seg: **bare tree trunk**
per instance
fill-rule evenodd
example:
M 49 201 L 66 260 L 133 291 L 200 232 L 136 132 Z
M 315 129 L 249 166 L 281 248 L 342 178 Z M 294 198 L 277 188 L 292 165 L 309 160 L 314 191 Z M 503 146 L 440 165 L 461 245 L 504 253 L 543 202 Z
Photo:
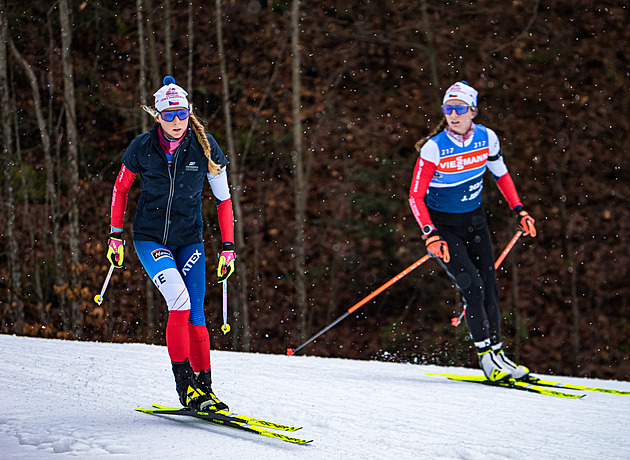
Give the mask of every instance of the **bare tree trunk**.
M 68 137 L 68 174 L 69 222 L 69 247 L 71 259 L 70 274 L 70 289 L 72 293 L 71 301 L 72 331 L 73 337 L 78 338 L 81 332 L 83 319 L 83 313 L 79 307 L 80 284 L 79 279 L 80 250 L 79 245 L 79 168 L 78 133 L 76 121 L 76 103 L 75 99 L 73 65 L 71 53 L 72 32 L 70 19 L 72 12 L 68 4 L 68 0 L 59 0 L 59 7 L 62 49 L 61 50 L 64 80 L 64 101 L 66 120 L 66 129 Z
M 570 232 L 570 224 L 567 211 L 566 196 L 562 177 L 564 172 L 568 170 L 568 164 L 571 157 L 568 147 L 569 143 L 568 135 L 565 134 L 566 137 L 560 137 L 558 142 L 563 150 L 563 154 L 560 158 L 559 164 L 556 164 L 555 173 L 557 196 L 561 197 L 559 205 L 562 241 L 562 248 L 570 278 L 570 298 L 572 318 L 573 337 L 572 344 L 573 363 L 577 365 L 580 363 L 580 330 L 579 326 L 581 314 L 578 301 L 577 288 L 577 268 L 580 264 L 575 261 L 575 253 Z M 553 170 L 550 166 L 549 171 Z
M 189 0 L 188 5 L 188 28 L 187 26 L 188 34 L 188 56 L 187 63 L 188 61 L 187 76 L 187 84 L 186 89 L 189 94 L 189 98 L 192 99 L 193 95 L 193 70 L 194 48 L 193 31 L 194 33 L 193 1 Z
M 423 21 L 423 25 L 427 41 L 427 53 L 429 60 L 429 65 L 431 72 L 431 80 L 434 96 L 438 102 L 441 100 L 440 87 L 438 77 L 437 66 L 435 56 L 435 50 L 432 32 L 431 33 L 430 23 L 427 10 L 427 4 L 426 0 L 421 0 L 421 8 Z
M 170 0 L 164 0 L 164 21 L 163 21 L 165 33 L 165 49 L 166 71 L 166 75 L 172 75 L 172 55 L 171 50 L 172 46 L 171 29 L 171 9 Z
M 33 96 L 33 105 L 44 153 L 46 169 L 51 168 L 51 144 L 50 139 L 42 109 L 42 106 L 37 79 L 35 74 L 31 67 L 19 52 L 15 46 L 13 40 L 9 38 L 9 45 L 12 54 L 22 66 L 26 74 L 30 84 Z M 33 255 L 33 271 L 35 283 L 35 291 L 37 295 L 37 306 L 41 323 L 45 325 L 44 297 L 41 279 L 41 275 L 37 257 Z M 31 242 L 31 247 L 34 247 L 34 237 L 33 220 L 28 217 L 28 199 L 25 195 L 25 211 L 29 224 L 29 231 Z M 26 175 L 22 175 L 23 181 Z M 28 190 L 25 184 L 24 189 Z
M 300 0 L 293 0 L 291 16 L 292 72 L 293 144 L 292 156 L 293 166 L 295 205 L 295 224 L 296 228 L 295 243 L 295 269 L 296 307 L 298 318 L 298 332 L 301 340 L 305 340 L 309 333 L 309 326 L 306 289 L 305 236 L 305 226 L 306 186 L 304 174 L 304 162 L 302 144 L 301 104 L 300 57 L 299 25 L 300 7 Z
M 62 171 L 61 170 L 61 143 L 63 139 L 61 124 L 65 111 L 62 107 L 55 129 L 56 142 L 55 143 L 55 159 L 56 171 L 53 167 L 52 172 L 57 172 L 54 175 L 55 179 L 50 181 L 53 185 L 55 198 L 51 205 L 55 208 L 52 233 L 55 259 L 55 276 L 56 282 L 54 289 L 57 295 L 59 302 L 61 321 L 63 331 L 68 331 L 72 329 L 71 320 L 71 314 L 67 292 L 68 288 L 67 268 L 63 256 L 63 249 L 61 243 L 61 222 L 62 218 L 61 207 L 61 192 L 60 188 Z
M 53 246 L 54 260 L 52 276 L 55 280 L 54 290 L 58 295 L 61 324 L 62 329 L 66 330 L 70 327 L 66 291 L 66 270 L 64 266 L 60 234 L 61 221 L 60 202 L 58 191 L 60 168 L 56 168 L 60 163 L 59 159 L 60 141 L 60 124 L 64 110 L 54 111 L 55 89 L 54 67 L 56 43 L 53 30 L 53 22 L 51 16 L 53 8 L 48 11 L 47 29 L 49 36 L 49 69 L 47 73 L 47 85 L 49 93 L 48 104 L 48 111 L 49 115 L 46 128 L 43 132 L 39 128 L 42 139 L 48 138 L 50 143 L 48 152 L 44 149 L 44 156 L 46 172 L 46 203 L 49 208 L 46 214 L 49 218 L 46 230 L 51 236 Z M 55 149 L 55 160 L 52 155 L 52 142 L 47 134 L 54 132 L 56 136 Z M 56 124 L 52 121 L 56 113 L 59 120 Z
M 512 288 L 510 296 L 511 308 L 511 323 L 514 330 L 513 341 L 511 345 L 511 353 L 518 362 L 521 358 L 521 354 L 523 347 L 523 341 L 528 337 L 528 332 L 522 320 L 519 308 L 519 298 L 520 284 L 519 267 L 517 255 L 513 254 L 511 257 L 511 264 L 510 268 L 511 274 Z M 507 139 L 514 139 L 514 124 L 512 118 L 507 118 L 503 124 L 504 134 Z M 509 166 L 510 159 L 514 157 L 514 147 L 512 143 L 502 146 L 503 155 Z M 505 94 L 501 93 L 501 102 L 509 107 L 515 102 L 505 97 Z M 504 69 L 498 73 L 501 75 L 501 83 L 498 87 L 502 86 L 506 79 L 507 71 Z M 511 25 L 504 22 L 502 29 L 507 33 Z M 509 7 L 503 4 L 503 13 L 506 14 Z M 516 247 L 511 251 L 516 252 Z M 498 93 L 494 93 L 496 98 Z M 501 62 L 500 66 L 504 66 Z
M 147 90 L 146 67 L 146 50 L 144 32 L 143 0 L 136 0 L 137 12 L 138 41 L 139 59 L 139 85 L 141 104 L 147 104 Z M 142 110 L 140 117 L 141 132 L 146 132 L 149 128 L 148 121 Z
M 518 308 L 519 300 L 519 274 L 517 258 L 514 254 L 511 259 L 512 287 L 511 295 L 512 315 L 512 321 L 515 329 L 514 340 L 512 348 L 512 354 L 517 361 L 520 361 L 522 347 L 523 337 L 527 332 L 522 330 L 522 319 Z
M 152 0 L 144 0 L 144 10 L 146 13 L 146 18 L 145 23 L 147 27 L 147 32 L 149 52 L 150 75 L 151 79 L 151 87 L 156 89 L 163 85 L 161 84 L 160 74 L 157 61 L 157 55 L 155 37 L 153 22 L 154 20 L 152 8 Z
M 24 329 L 25 319 L 24 298 L 31 298 L 31 293 L 35 293 L 35 297 L 38 297 L 37 304 L 41 307 L 43 303 L 37 293 L 41 291 L 39 272 L 39 268 L 37 262 L 36 251 L 31 251 L 33 272 L 27 275 L 27 280 L 33 280 L 35 284 L 34 288 L 29 288 L 28 283 L 26 289 L 22 282 L 21 275 L 22 263 L 20 262 L 19 271 L 13 275 L 16 295 L 16 301 L 13 306 L 14 310 L 14 330 L 22 332 Z M 35 249 L 35 224 L 31 216 L 29 202 L 29 192 L 31 189 L 30 175 L 19 173 L 22 186 L 23 211 L 21 214 L 21 227 L 25 226 L 28 228 L 30 247 Z M 14 123 L 15 143 L 15 156 L 17 169 L 18 173 L 24 170 L 21 151 L 19 124 L 17 117 L 12 117 Z M 11 102 L 11 107 L 16 107 L 15 95 L 12 93 Z M 19 249 L 16 243 L 16 258 L 20 261 Z M 12 81 L 8 82 L 13 86 Z M 25 267 L 25 272 L 29 269 Z
M 4 179 L 4 206 L 5 236 L 8 246 L 9 290 L 7 298 L 7 303 L 3 308 L 3 317 L 7 323 L 12 319 L 13 323 L 13 333 L 22 334 L 22 325 L 18 324 L 20 320 L 17 311 L 19 309 L 21 289 L 21 266 L 16 232 L 15 201 L 13 187 L 13 179 L 15 164 L 14 154 L 12 144 L 12 134 L 11 123 L 14 113 L 9 97 L 8 62 L 7 44 L 8 38 L 8 26 L 4 0 L 0 0 L 0 50 L 0 102 L 6 111 L 1 118 L 3 142 L 2 154 Z
M 283 58 L 288 42 L 288 37 L 278 52 L 278 57 L 272 65 L 272 72 L 266 86 L 265 92 L 258 105 L 256 112 L 252 118 L 252 123 L 248 132 L 240 159 L 240 165 L 245 164 L 247 156 L 250 152 L 255 133 L 257 129 L 260 115 L 270 96 L 280 69 Z M 253 244 L 253 251 L 248 248 L 244 251 L 247 255 L 246 260 L 250 260 L 253 268 L 253 273 L 250 279 L 256 280 L 254 286 L 255 291 L 253 296 L 260 298 L 260 289 L 256 289 L 256 285 L 260 288 L 259 262 L 260 246 L 260 238 L 256 237 Z M 257 209 L 262 212 L 263 207 L 267 200 L 263 191 L 262 182 L 258 181 L 257 202 Z M 244 248 L 245 246 L 244 230 L 241 224 L 237 223 L 235 235 L 239 245 Z M 232 179 L 238 185 L 239 197 L 244 178 L 243 169 L 239 168 L 239 174 L 237 178 Z M 241 289 L 242 301 L 244 305 L 247 300 L 247 285 L 245 282 L 245 289 Z M 254 235 L 259 235 L 258 226 L 263 221 L 262 217 L 256 220 L 256 224 L 253 230 Z M 266 171 L 269 177 L 274 177 L 273 163 Z M 246 273 L 245 266 L 242 266 L 242 274 L 238 275 L 245 280 Z M 239 202 L 238 221 L 242 222 L 242 213 Z
M 238 295 L 230 297 L 234 320 L 237 332 L 233 335 L 233 347 L 238 350 L 245 351 L 250 351 L 251 336 L 249 325 L 249 317 L 247 297 L 247 278 L 246 274 L 247 260 L 247 253 L 244 240 L 243 219 L 242 209 L 240 204 L 242 191 L 242 182 L 239 164 L 237 157 L 232 127 L 230 103 L 229 82 L 223 45 L 222 28 L 222 17 L 221 0 L 215 0 L 217 23 L 217 38 L 223 94 L 223 105 L 226 128 L 226 135 L 228 147 L 228 158 L 232 158 L 229 164 L 230 180 L 232 184 L 232 200 L 236 224 L 235 229 L 235 244 L 239 255 L 239 259 L 236 268 L 237 279 L 239 283 Z M 239 347 L 239 337 L 241 342 Z
M 137 14 L 138 39 L 139 59 L 139 87 L 141 104 L 146 105 L 147 101 L 146 57 L 146 51 L 144 29 L 143 0 L 136 0 Z M 156 328 L 156 315 L 154 285 L 150 277 L 147 276 L 145 285 L 146 297 L 146 310 L 147 314 L 146 321 L 146 337 L 151 342 L 154 340 Z M 150 129 L 147 117 L 144 111 L 139 111 L 141 132 L 145 132 Z

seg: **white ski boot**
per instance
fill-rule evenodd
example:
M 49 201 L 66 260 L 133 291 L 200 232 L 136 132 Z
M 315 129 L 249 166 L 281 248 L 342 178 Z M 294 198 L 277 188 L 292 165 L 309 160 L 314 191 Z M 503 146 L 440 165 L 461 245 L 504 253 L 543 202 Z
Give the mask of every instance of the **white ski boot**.
M 502 348 L 502 342 L 492 346 L 492 351 L 495 357 L 495 360 L 499 362 L 502 368 L 510 371 L 512 378 L 520 380 L 528 376 L 530 372 L 528 368 L 522 365 L 518 365 L 509 359 Z
M 494 354 L 488 340 L 484 342 L 474 343 L 477 347 L 477 352 L 479 359 L 480 365 L 486 377 L 492 382 L 507 381 L 513 376 L 509 369 L 502 366 L 502 361 Z

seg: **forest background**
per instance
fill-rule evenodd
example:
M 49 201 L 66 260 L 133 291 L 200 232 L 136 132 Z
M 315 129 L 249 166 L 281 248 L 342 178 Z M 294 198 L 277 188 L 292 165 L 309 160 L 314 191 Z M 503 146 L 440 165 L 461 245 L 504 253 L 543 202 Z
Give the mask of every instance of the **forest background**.
M 131 224 L 140 187 L 137 180 L 130 195 L 125 228 L 127 243 L 124 269 L 115 271 L 101 306 L 94 303 L 110 265 L 105 258 L 112 188 L 125 147 L 153 122 L 140 108 L 169 74 L 188 91 L 195 110 L 227 154 L 237 222 L 237 273 L 229 279 L 232 333 L 222 335 L 221 293 L 215 272 L 220 236 L 211 192 L 203 191 L 208 286 L 206 308 L 213 348 L 275 353 L 297 346 L 426 253 L 420 230 L 408 206 L 408 190 L 417 155 L 413 145 L 439 124 L 441 95 L 452 82 L 464 79 L 480 91 L 478 122 L 497 131 L 505 159 L 527 211 L 536 219 L 538 237 L 520 239 L 498 271 L 505 340 L 512 355 L 536 372 L 623 379 L 630 378 L 629 167 L 624 141 L 630 133 L 630 17 L 626 1 L 441 1 L 431 0 L 359 1 L 229 1 L 137 0 L 133 2 L 60 0 L 24 2 L 1 0 L 0 80 L 3 150 L 0 287 L 0 332 L 95 341 L 164 343 L 166 312 L 163 300 L 142 269 L 131 244 Z M 462 310 L 462 298 L 436 261 L 427 261 L 308 346 L 303 352 L 324 356 L 477 366 L 465 325 L 454 328 L 450 320 Z M 490 176 L 482 193 L 497 256 L 516 232 L 515 219 Z

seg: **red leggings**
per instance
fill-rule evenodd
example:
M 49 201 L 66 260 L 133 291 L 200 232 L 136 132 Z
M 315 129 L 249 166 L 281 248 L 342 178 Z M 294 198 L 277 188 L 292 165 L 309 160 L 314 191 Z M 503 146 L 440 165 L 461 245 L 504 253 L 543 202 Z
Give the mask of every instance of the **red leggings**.
M 196 326 L 189 323 L 190 310 L 176 311 L 174 310 L 169 312 L 166 330 L 166 337 L 167 347 L 171 361 L 176 362 L 182 362 L 189 358 L 193 371 L 197 372 L 210 369 L 210 343 L 208 330 L 206 326 Z

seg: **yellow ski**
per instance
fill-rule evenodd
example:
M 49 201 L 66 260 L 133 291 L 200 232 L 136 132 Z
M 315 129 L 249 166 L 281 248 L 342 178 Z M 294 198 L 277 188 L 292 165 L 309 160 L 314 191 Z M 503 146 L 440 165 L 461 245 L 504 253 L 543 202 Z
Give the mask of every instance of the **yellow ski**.
M 290 436 L 260 427 L 238 418 L 210 411 L 206 412 L 200 411 L 196 411 L 185 408 L 178 409 L 176 408 L 157 408 L 135 408 L 140 412 L 158 415 L 169 415 L 190 416 L 208 422 L 227 426 L 257 434 L 262 436 L 279 439 L 283 441 L 298 444 L 306 444 L 312 442 L 312 440 L 306 440 Z M 283 425 L 274 424 L 279 426 Z
M 511 388 L 519 390 L 531 392 L 544 395 L 559 397 L 570 399 L 579 399 L 585 396 L 584 394 L 565 393 L 565 392 L 554 390 L 548 387 L 538 386 L 528 382 L 511 379 L 507 381 L 492 382 L 484 376 L 470 375 L 447 374 L 433 373 L 424 373 L 427 375 L 432 375 L 445 377 L 450 380 L 466 382 L 477 383 L 492 386 L 497 386 L 507 388 Z

